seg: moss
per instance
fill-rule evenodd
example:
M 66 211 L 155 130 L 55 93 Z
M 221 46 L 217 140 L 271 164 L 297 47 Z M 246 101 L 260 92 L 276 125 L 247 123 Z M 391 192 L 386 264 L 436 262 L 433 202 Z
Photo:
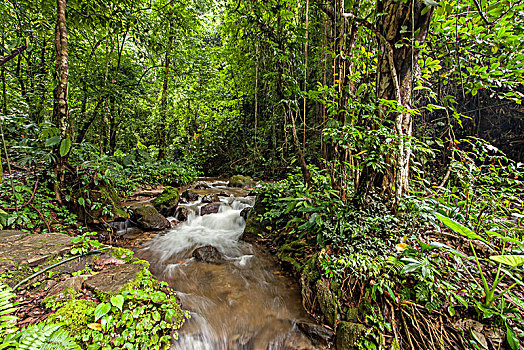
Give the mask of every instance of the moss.
M 179 192 L 176 188 L 170 186 L 166 186 L 160 196 L 157 197 L 153 202 L 154 207 L 161 206 L 169 206 L 169 207 L 178 205 L 179 197 L 180 197 Z
M 327 322 L 330 326 L 334 326 L 337 320 L 338 306 L 338 301 L 337 299 L 330 289 L 327 281 L 321 279 L 316 282 L 316 289 L 318 301 L 322 312 Z
M 251 177 L 242 175 L 233 175 L 229 180 L 229 185 L 227 186 L 234 187 L 251 187 L 255 185 L 255 183 Z
M 59 322 L 64 323 L 70 334 L 76 337 L 80 336 L 82 332 L 93 319 L 91 317 L 94 313 L 97 304 L 95 302 L 82 299 L 72 299 L 68 301 L 59 309 L 47 319 L 48 322 L 53 323 Z
M 365 326 L 359 323 L 345 322 L 343 321 L 338 324 L 336 330 L 337 339 L 336 342 L 338 350 L 353 350 L 360 349 L 359 343 L 364 334 L 366 330 Z
M 56 294 L 48 296 L 41 302 L 46 308 L 54 310 L 58 309 L 69 301 L 76 298 L 78 294 L 76 290 L 71 287 L 69 287 Z

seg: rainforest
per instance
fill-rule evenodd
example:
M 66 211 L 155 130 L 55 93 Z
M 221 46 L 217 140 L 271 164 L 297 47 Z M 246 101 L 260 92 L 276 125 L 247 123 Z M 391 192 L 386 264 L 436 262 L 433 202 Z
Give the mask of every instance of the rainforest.
M 185 350 L 521 349 L 524 343 L 524 32 L 524 3 L 516 0 L 45 0 L 3 0 L 0 11 L 0 349 Z

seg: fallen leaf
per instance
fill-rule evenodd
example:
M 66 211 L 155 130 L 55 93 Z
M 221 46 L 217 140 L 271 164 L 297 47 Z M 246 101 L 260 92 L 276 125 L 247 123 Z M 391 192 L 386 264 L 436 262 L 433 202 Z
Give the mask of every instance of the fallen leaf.
M 87 327 L 93 330 L 100 331 L 102 331 L 102 327 L 100 323 L 91 323 L 87 325 Z

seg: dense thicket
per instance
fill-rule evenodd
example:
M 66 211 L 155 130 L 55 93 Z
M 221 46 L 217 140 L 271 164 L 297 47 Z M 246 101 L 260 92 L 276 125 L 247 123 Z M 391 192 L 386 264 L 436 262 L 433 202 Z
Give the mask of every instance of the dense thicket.
M 283 181 L 265 185 L 255 216 L 258 230 L 268 236 L 280 255 L 302 279 L 305 297 L 310 297 L 319 282 L 340 297 L 331 319 L 314 297 L 304 306 L 335 328 L 348 320 L 347 311 L 365 304 L 359 320 L 383 336 L 367 336 L 365 346 L 415 348 L 436 347 L 445 340 L 459 348 L 478 341 L 442 330 L 454 317 L 473 318 L 506 330 L 505 344 L 515 349 L 522 332 L 522 293 L 513 291 L 522 285 L 523 150 L 524 44 L 524 4 L 518 1 L 348 0 L 216 0 L 36 1 L 4 1 L 0 5 L 2 32 L 0 51 L 2 165 L 5 172 L 35 172 L 31 185 L 14 176 L 2 183 L 0 227 L 51 229 L 45 217 L 65 204 L 85 206 L 86 197 L 77 190 L 110 183 L 123 192 L 144 184 L 182 185 L 201 175 L 251 174 L 260 179 Z M 54 194 L 57 207 L 28 207 L 33 198 L 47 198 Z M 41 177 L 51 178 L 44 193 L 34 196 Z M 432 339 L 413 334 L 413 328 Z

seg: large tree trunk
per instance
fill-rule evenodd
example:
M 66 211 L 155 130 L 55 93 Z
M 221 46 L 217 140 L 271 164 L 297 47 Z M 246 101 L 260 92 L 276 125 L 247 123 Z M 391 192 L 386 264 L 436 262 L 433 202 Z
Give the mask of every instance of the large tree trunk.
M 401 0 L 378 0 L 376 12 L 386 14 L 380 17 L 376 27 L 364 20 L 356 18 L 351 14 L 346 14 L 375 33 L 379 42 L 379 57 L 377 65 L 377 99 L 395 101 L 398 107 L 394 112 L 388 111 L 388 107 L 383 103 L 379 109 L 379 117 L 390 120 L 393 124 L 396 137 L 397 147 L 394 153 L 389 155 L 387 161 L 389 165 L 385 174 L 376 174 L 370 169 L 364 169 L 357 191 L 357 200 L 361 197 L 372 182 L 381 187 L 383 192 L 394 190 L 395 208 L 399 203 L 400 199 L 408 188 L 409 166 L 411 155 L 412 115 L 405 111 L 412 107 L 412 96 L 413 82 L 420 50 L 416 48 L 415 42 L 421 43 L 425 41 L 429 27 L 432 11 L 431 7 L 424 13 L 426 6 L 422 1 L 417 0 L 405 2 Z
M 377 99 L 395 100 L 398 105 L 404 108 L 411 108 L 413 83 L 419 55 L 419 51 L 414 43 L 424 43 L 428 31 L 432 12 L 431 8 L 423 14 L 426 5 L 422 1 L 380 0 L 377 4 L 377 13 L 386 13 L 378 23 L 379 47 L 381 54 L 379 58 L 377 69 Z M 397 135 L 398 149 L 396 155 L 390 160 L 393 165 L 384 178 L 384 185 L 390 188 L 393 181 L 395 190 L 395 201 L 397 205 L 401 197 L 408 188 L 409 164 L 411 155 L 412 115 L 405 112 L 397 112 L 389 115 L 383 106 L 379 111 L 381 117 L 391 119 L 394 123 L 395 131 Z

